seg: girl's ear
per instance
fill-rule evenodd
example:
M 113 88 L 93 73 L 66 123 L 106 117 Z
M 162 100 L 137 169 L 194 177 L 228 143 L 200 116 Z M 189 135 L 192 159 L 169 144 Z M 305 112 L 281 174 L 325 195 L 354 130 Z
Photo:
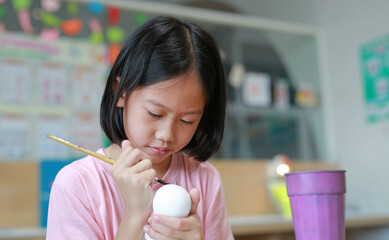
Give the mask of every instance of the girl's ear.
M 124 107 L 125 103 L 125 94 L 123 94 L 119 99 L 116 105 L 117 107 L 122 108 Z M 114 83 L 114 87 L 113 85 L 114 89 L 114 90 L 116 94 L 116 90 L 118 85 L 120 81 L 120 77 L 118 76 L 117 75 L 116 80 Z
M 125 95 L 123 94 L 124 95 L 120 97 L 116 105 L 118 108 L 124 108 L 125 102 Z

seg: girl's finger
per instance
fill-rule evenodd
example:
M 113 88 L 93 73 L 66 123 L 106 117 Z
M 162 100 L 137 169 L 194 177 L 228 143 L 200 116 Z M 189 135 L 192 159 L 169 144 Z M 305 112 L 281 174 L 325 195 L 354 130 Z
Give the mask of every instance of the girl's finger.
M 176 229 L 182 231 L 186 231 L 191 229 L 191 222 L 190 224 L 191 219 L 187 218 L 181 218 L 173 217 L 157 214 L 156 214 L 151 217 L 151 222 L 150 222 L 153 227 L 153 228 L 158 225 L 161 230 L 162 231 L 161 227 L 164 226 L 164 229 Z M 163 225 L 161 226 L 159 226 L 159 225 Z
M 152 168 L 152 164 L 150 160 L 148 159 L 144 159 L 142 160 L 141 160 L 132 167 L 132 168 L 135 173 L 139 173 L 149 169 Z
M 123 161 L 122 159 L 130 153 L 133 149 L 129 141 L 127 140 L 123 140 L 121 146 L 121 150 L 122 150 L 118 158 L 116 159 L 115 164 L 118 165 Z
M 133 149 L 130 145 L 129 147 L 128 142 L 123 144 L 124 148 L 119 156 L 116 160 L 111 169 L 111 173 L 112 171 L 116 171 L 116 169 L 123 169 L 129 167 L 130 167 L 135 164 L 141 159 L 140 155 L 140 151 L 136 149 Z
M 123 149 L 121 153 L 114 163 L 110 171 L 111 171 L 111 174 L 121 168 L 122 168 L 123 165 L 125 165 L 125 156 L 127 156 L 132 150 L 133 149 L 129 146 L 126 146 L 125 149 Z
M 159 232 L 151 228 L 146 228 L 148 229 L 147 233 L 152 239 L 167 240 L 172 239 L 170 238 L 169 238 L 163 235 Z
M 129 140 L 123 140 L 122 143 L 122 147 L 121 145 L 122 151 L 123 151 L 128 148 L 135 149 L 137 148 L 134 148 Z M 145 153 L 141 151 L 141 159 L 150 159 L 150 157 Z
M 190 223 L 184 219 L 180 218 L 169 217 L 161 215 L 155 215 L 151 217 L 150 218 L 149 223 L 151 228 L 154 232 L 159 233 L 163 235 L 168 236 L 171 238 L 185 239 L 185 237 L 184 236 L 192 230 L 191 227 Z
M 138 149 L 129 147 L 125 149 L 120 156 L 117 161 L 121 167 L 125 168 L 134 166 L 135 165 L 142 160 L 142 152 Z M 129 151 L 127 150 L 130 149 Z
M 126 148 L 131 146 L 131 144 L 129 140 L 124 140 L 123 142 L 122 140 L 121 146 L 122 150 L 126 149 Z
M 163 235 L 171 234 L 173 230 L 169 227 L 165 225 L 160 224 L 159 225 L 158 220 L 154 219 L 159 217 L 157 216 L 155 216 L 150 218 L 155 218 L 151 221 L 153 222 L 150 224 L 150 231 L 152 232 L 154 232 L 150 234 L 156 235 L 156 234 L 164 236 Z
M 150 185 L 153 180 L 155 179 L 156 173 L 154 169 L 153 168 L 149 168 L 151 169 L 148 169 L 140 173 L 139 174 L 140 177 L 144 179 L 145 183 L 145 185 L 146 187 Z

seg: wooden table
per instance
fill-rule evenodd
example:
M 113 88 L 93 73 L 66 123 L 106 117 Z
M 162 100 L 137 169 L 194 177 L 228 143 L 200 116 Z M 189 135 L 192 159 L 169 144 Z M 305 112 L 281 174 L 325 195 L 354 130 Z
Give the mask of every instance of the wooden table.
M 291 239 L 290 236 L 293 236 L 293 223 L 291 219 L 284 218 L 280 215 L 256 215 L 252 216 L 230 216 L 229 219 L 232 230 L 236 239 L 275 239 L 270 236 L 281 236 L 276 239 Z M 389 227 L 389 213 L 351 213 L 346 215 L 345 223 L 346 225 L 346 231 L 354 229 L 358 229 L 380 227 Z M 0 229 L 0 239 L 45 239 L 45 228 L 26 228 L 4 229 Z
M 254 216 L 229 216 L 230 224 L 233 232 L 236 239 L 275 239 L 274 236 L 278 236 L 278 239 L 286 239 L 290 240 L 294 233 L 293 224 L 292 219 L 285 218 L 280 215 L 258 215 Z M 346 231 L 357 229 L 380 227 L 389 227 L 389 213 L 350 213 L 346 215 L 346 220 L 345 218 Z

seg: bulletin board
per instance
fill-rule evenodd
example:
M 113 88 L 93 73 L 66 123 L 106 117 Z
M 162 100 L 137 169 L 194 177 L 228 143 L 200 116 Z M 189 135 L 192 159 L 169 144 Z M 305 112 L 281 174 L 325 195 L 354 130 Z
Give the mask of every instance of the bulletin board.
M 113 6 L 107 6 L 97 2 L 79 3 L 70 1 L 50 0 L 35 1 L 31 0 L 0 0 L 0 161 L 22 161 L 67 160 L 77 158 L 84 155 L 76 151 L 47 138 L 47 134 L 54 135 L 95 151 L 103 146 L 103 136 L 99 122 L 99 107 L 105 82 L 110 69 L 120 49 L 121 45 L 135 28 L 145 22 L 149 17 L 141 13 L 125 12 Z
M 0 159 L 11 160 L 40 159 L 66 159 L 74 156 L 74 152 L 47 138 L 46 134 L 52 134 L 67 139 L 71 139 L 81 145 L 96 149 L 101 146 L 101 133 L 99 123 L 99 106 L 108 66 L 103 60 L 106 50 L 105 45 L 90 45 L 87 41 L 68 39 L 58 39 L 58 41 L 49 43 L 41 41 L 39 37 L 20 34 L 7 34 L 0 35 L 0 153 Z

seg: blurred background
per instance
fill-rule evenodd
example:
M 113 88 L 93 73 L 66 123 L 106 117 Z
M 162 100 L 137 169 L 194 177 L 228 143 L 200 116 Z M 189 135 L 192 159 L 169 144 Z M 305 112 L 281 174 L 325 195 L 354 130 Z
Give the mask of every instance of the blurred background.
M 294 239 L 290 218 L 279 203 L 284 197 L 274 196 L 271 187 L 274 179 L 282 182 L 283 178 L 274 172 L 279 163 L 287 163 L 292 171 L 333 168 L 346 170 L 347 188 L 346 201 L 347 239 L 389 239 L 389 192 L 386 171 L 389 167 L 389 20 L 387 13 L 389 2 L 382 0 L 363 1 L 359 0 L 328 1 L 308 0 L 210 0 L 206 1 L 180 0 L 139 1 L 131 0 L 101 1 L 78 0 L 74 1 L 47 0 L 0 0 L 0 239 L 44 239 L 48 199 L 52 181 L 60 168 L 83 155 L 46 137 L 52 134 L 93 150 L 103 147 L 108 144 L 99 127 L 99 105 L 105 80 L 122 44 L 135 28 L 154 16 L 169 15 L 201 25 L 213 35 L 220 47 L 228 83 L 228 110 L 225 135 L 221 149 L 211 160 L 221 173 L 225 185 L 228 208 L 236 239 Z M 230 183 L 238 179 L 247 187 L 243 188 Z

